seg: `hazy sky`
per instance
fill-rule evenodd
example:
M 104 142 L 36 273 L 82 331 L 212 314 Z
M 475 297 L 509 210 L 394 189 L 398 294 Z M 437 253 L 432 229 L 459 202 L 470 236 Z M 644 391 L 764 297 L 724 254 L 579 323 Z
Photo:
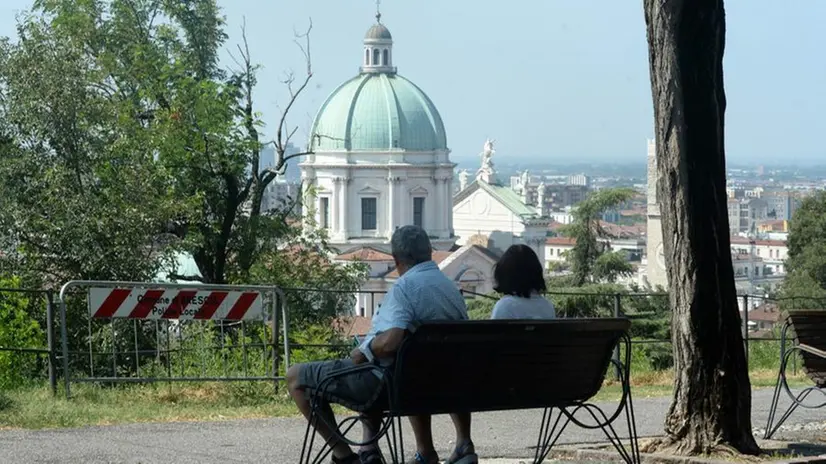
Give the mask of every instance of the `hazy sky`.
M 448 143 L 456 160 L 477 156 L 486 137 L 496 138 L 496 158 L 501 162 L 523 158 L 553 162 L 644 160 L 646 149 L 645 138 L 652 136 L 652 112 L 642 0 L 514 0 L 507 2 L 460 0 L 384 0 L 381 7 L 384 21 L 394 35 L 394 62 L 400 73 L 420 86 L 438 106 L 448 132 Z M 824 57 L 826 0 L 728 0 L 727 5 L 727 42 L 724 66 L 727 97 L 727 151 L 730 162 L 825 162 L 826 61 Z M 274 125 L 287 92 L 279 81 L 286 69 L 303 70 L 302 56 L 292 41 L 294 28 L 301 30 L 313 18 L 312 51 L 314 75 L 312 85 L 297 105 L 291 119 L 305 139 L 312 117 L 329 93 L 343 81 L 355 75 L 361 62 L 363 33 L 374 23 L 375 1 L 366 0 L 218 0 L 227 17 L 230 39 L 225 49 L 234 50 L 245 17 L 253 59 L 262 65 L 256 102 L 267 123 Z M 29 0 L 3 0 L 0 9 L 0 35 L 14 34 L 13 12 L 30 6 Z

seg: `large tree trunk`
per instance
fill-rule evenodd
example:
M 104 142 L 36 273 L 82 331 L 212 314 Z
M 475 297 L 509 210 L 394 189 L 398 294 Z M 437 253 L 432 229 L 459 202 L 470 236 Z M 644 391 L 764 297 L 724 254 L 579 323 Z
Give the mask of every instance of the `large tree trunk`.
M 673 400 L 666 419 L 667 445 L 678 453 L 698 454 L 724 450 L 755 454 L 760 452 L 751 431 L 751 390 L 747 369 L 731 258 L 725 179 L 724 124 L 725 100 L 722 65 L 724 49 L 725 19 L 723 0 L 644 0 L 647 29 L 657 148 L 657 189 L 660 203 L 672 318 L 675 382 Z

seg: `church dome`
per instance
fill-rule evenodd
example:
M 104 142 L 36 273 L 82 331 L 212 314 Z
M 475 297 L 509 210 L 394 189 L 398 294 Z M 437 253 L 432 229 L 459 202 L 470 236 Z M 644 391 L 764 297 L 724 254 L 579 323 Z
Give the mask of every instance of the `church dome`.
M 365 39 L 375 39 L 392 40 L 392 36 L 388 28 L 384 24 L 378 23 L 370 28 L 365 35 Z
M 364 73 L 346 82 L 336 89 L 322 106 L 313 125 L 313 146 L 315 150 L 428 151 L 447 149 L 445 128 L 436 107 L 423 91 L 410 81 L 396 74 L 378 73 Z
M 355 150 L 384 152 L 389 151 L 426 151 L 447 150 L 447 145 L 444 124 L 435 106 L 425 93 L 409 80 L 397 74 L 393 62 L 392 37 L 387 27 L 380 22 L 381 15 L 377 13 L 377 22 L 368 30 L 363 42 L 363 57 L 359 75 L 347 81 L 334 90 L 321 107 L 312 126 L 311 145 L 314 150 L 327 151 Z

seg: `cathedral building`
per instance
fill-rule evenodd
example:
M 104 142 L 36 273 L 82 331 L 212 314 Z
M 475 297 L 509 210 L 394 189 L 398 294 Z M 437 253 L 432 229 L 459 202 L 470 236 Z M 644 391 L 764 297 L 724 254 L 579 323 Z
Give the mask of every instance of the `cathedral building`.
M 415 224 L 427 229 L 435 249 L 448 251 L 455 243 L 451 213 L 453 168 L 444 123 L 435 105 L 425 93 L 412 82 L 399 74 L 394 64 L 393 39 L 387 27 L 378 20 L 364 36 L 360 73 L 334 90 L 320 108 L 312 126 L 310 145 L 312 153 L 300 164 L 305 188 L 314 192 L 313 213 L 316 225 L 328 229 L 331 245 L 344 253 L 367 247 L 389 252 L 389 241 L 395 229 L 406 224 Z
M 384 294 L 399 276 L 391 254 L 390 241 L 395 229 L 413 223 L 428 231 L 434 249 L 433 258 L 445 274 L 456 282 L 458 288 L 477 293 L 491 293 L 493 266 L 499 256 L 479 244 L 456 245 L 453 222 L 453 172 L 456 165 L 451 160 L 444 123 L 435 105 L 423 90 L 398 73 L 393 50 L 393 37 L 377 13 L 377 21 L 367 32 L 363 40 L 359 73 L 336 88 L 321 106 L 313 122 L 309 143 L 312 153 L 300 164 L 303 186 L 305 224 L 327 230 L 330 245 L 338 252 L 335 260 L 364 262 L 370 266 L 370 278 L 363 284 L 355 309 L 355 316 L 370 317 L 380 305 Z

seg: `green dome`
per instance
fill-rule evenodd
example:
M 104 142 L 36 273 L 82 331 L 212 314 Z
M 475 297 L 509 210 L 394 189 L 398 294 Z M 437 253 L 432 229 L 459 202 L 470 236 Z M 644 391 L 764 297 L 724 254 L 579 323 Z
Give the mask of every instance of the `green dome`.
M 443 122 L 435 106 L 425 93 L 410 81 L 394 73 L 364 73 L 340 85 L 328 98 L 319 111 L 313 124 L 313 136 L 312 145 L 315 150 L 350 150 L 383 151 L 403 150 L 414 151 L 429 151 L 447 149 L 446 136 Z

